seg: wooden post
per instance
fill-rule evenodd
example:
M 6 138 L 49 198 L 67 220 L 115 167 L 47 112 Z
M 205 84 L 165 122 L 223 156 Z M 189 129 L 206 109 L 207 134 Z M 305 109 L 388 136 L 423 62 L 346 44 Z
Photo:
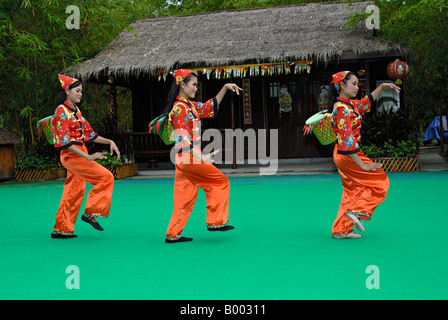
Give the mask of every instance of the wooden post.
M 266 131 L 266 142 L 265 140 L 266 146 L 266 155 L 270 154 L 270 144 L 269 146 L 270 138 L 269 129 L 268 116 L 267 103 L 266 88 L 265 77 L 262 76 L 262 100 L 263 118 L 263 122 L 264 128 Z
M 116 91 L 115 80 L 113 76 L 109 76 L 108 81 L 110 85 L 109 104 L 110 104 L 112 108 L 111 112 L 112 112 L 113 133 L 116 134 L 118 130 L 118 126 L 117 121 L 118 121 L 117 116 L 117 108 L 116 95 Z
M 231 124 L 232 130 L 235 130 L 235 119 L 234 100 L 234 94 L 232 91 L 230 94 L 230 106 L 231 120 Z M 237 169 L 236 158 L 236 138 L 234 137 L 232 137 L 232 142 L 233 148 L 232 153 L 233 151 L 233 156 L 232 169 Z
M 153 79 L 154 78 L 148 77 L 149 85 L 149 100 L 150 118 L 151 120 L 155 118 L 156 116 L 154 109 L 155 105 L 154 98 Z

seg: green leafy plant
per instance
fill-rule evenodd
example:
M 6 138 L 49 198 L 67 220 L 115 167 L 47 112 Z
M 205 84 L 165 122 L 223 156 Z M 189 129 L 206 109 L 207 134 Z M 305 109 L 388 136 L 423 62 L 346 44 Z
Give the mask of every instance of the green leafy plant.
M 100 132 L 102 137 L 113 140 L 116 144 L 120 152 L 121 156 L 120 158 L 123 163 L 134 162 L 134 151 L 132 141 L 132 137 L 121 130 L 116 131 L 113 129 L 114 125 L 114 122 L 109 115 L 105 115 L 96 121 L 88 122 L 93 124 L 94 129 L 95 127 L 96 132 Z M 102 152 L 103 145 L 93 143 L 88 146 L 89 153 Z
M 106 152 L 106 159 L 99 159 L 95 160 L 95 161 L 104 166 L 109 166 L 112 168 L 116 166 L 122 165 L 123 163 L 120 159 L 119 161 L 115 155 L 112 155 L 108 152 Z
M 378 147 L 375 145 L 372 145 L 368 146 L 362 146 L 361 149 L 365 155 L 369 157 L 370 158 L 379 158 L 384 157 L 384 151 L 382 148 Z
M 33 155 L 19 154 L 16 159 L 15 164 L 16 168 L 23 169 L 37 168 L 40 169 L 49 168 L 57 166 L 58 164 L 57 158 L 55 157 L 44 155 Z
M 362 140 L 365 144 L 381 146 L 385 144 L 389 141 L 400 141 L 404 140 L 406 141 L 410 140 L 417 141 L 417 135 L 418 131 L 414 119 L 407 113 L 401 109 L 395 111 L 391 108 L 380 111 L 382 112 L 371 112 L 363 119 L 362 130 Z
M 414 157 L 417 153 L 415 145 L 412 141 L 399 141 L 394 144 L 393 140 L 389 139 L 389 140 L 385 142 L 383 146 L 379 147 L 375 145 L 363 146 L 362 145 L 361 149 L 366 156 L 370 158 L 383 158 L 388 157 L 392 158 L 407 157 Z

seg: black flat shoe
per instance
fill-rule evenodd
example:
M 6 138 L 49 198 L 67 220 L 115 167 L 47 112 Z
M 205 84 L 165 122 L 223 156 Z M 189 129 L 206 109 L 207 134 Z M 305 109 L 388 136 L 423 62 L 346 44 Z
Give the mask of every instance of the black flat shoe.
M 51 233 L 51 238 L 57 238 L 62 239 L 75 238 L 78 236 L 74 234 L 70 235 L 66 235 L 54 233 Z
M 227 231 L 232 230 L 236 227 L 229 225 L 226 226 L 218 228 L 207 228 L 208 231 Z
M 90 224 L 96 229 L 100 231 L 101 231 L 105 230 L 99 225 L 99 223 L 92 220 L 88 218 L 83 215 L 81 218 L 81 220 Z
M 183 237 L 178 238 L 180 239 L 175 240 L 165 239 L 165 242 L 168 243 L 184 242 L 188 242 L 193 240 L 193 238 Z

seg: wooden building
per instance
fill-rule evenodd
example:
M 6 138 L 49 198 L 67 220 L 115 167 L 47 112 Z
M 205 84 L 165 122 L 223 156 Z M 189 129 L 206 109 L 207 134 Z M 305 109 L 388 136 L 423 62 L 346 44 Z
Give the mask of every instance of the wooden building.
M 353 3 L 349 6 L 341 2 L 328 2 L 299 5 L 228 11 L 195 15 L 173 16 L 138 20 L 131 24 L 132 30 L 123 32 L 99 53 L 96 57 L 65 71 L 85 81 L 108 84 L 109 77 L 113 77 L 116 85 L 132 88 L 133 110 L 133 128 L 135 133 L 147 131 L 148 122 L 158 115 L 164 104 L 173 79 L 169 72 L 179 68 L 188 68 L 198 70 L 201 89 L 199 99 L 206 100 L 214 96 L 226 82 L 234 82 L 245 88 L 246 98 L 227 94 L 221 104 L 218 118 L 203 120 L 203 128 L 231 129 L 278 130 L 278 158 L 306 158 L 331 156 L 330 148 L 320 145 L 315 136 L 302 136 L 302 129 L 306 119 L 321 109 L 320 98 L 324 93 L 322 87 L 330 83 L 332 74 L 342 70 L 361 71 L 360 79 L 365 91 L 375 90 L 377 80 L 387 80 L 386 66 L 397 58 L 405 59 L 409 52 L 403 47 L 376 37 L 363 21 L 351 29 L 346 28 L 345 23 L 353 12 L 364 12 L 370 2 Z M 291 112 L 280 112 L 279 105 L 285 87 L 291 98 Z
M 15 145 L 21 143 L 21 141 L 14 133 L 7 130 L 3 128 L 0 128 L 0 181 L 14 178 L 15 160 Z

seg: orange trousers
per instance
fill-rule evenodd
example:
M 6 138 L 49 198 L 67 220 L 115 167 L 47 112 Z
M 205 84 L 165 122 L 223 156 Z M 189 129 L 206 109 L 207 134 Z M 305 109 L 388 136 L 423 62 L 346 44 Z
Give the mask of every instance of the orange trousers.
M 332 230 L 333 237 L 345 235 L 353 232 L 354 222 L 346 216 L 346 212 L 350 212 L 356 214 L 361 219 L 366 220 L 370 220 L 376 208 L 386 197 L 389 186 L 389 180 L 384 170 L 378 169 L 375 171 L 364 171 L 347 155 L 342 155 L 337 153 L 337 146 L 335 145 L 333 155 L 333 159 L 338 169 L 341 179 L 343 190 L 342 198 L 338 212 L 337 218 L 334 222 Z M 358 155 L 364 163 L 373 163 L 361 150 Z
M 67 170 L 67 177 L 65 182 L 62 196 L 57 214 L 53 232 L 66 235 L 71 235 L 74 231 L 74 226 L 83 200 L 86 187 L 86 182 L 94 186 L 89 192 L 86 204 L 85 214 L 95 217 L 106 217 L 109 215 L 113 189 L 114 178 L 111 172 L 96 162 L 85 159 L 68 150 L 62 150 L 60 157 L 61 163 Z M 83 146 L 75 146 L 87 153 L 87 149 L 84 144 Z
M 206 192 L 207 211 L 206 222 L 207 228 L 216 228 L 228 225 L 229 209 L 229 199 L 230 183 L 228 178 L 218 169 L 212 164 L 208 164 L 195 158 L 188 152 L 184 152 L 176 155 L 174 192 L 173 203 L 173 213 L 167 230 L 166 239 L 173 240 L 179 239 L 192 211 L 196 201 L 198 193 L 198 188 L 202 188 Z

